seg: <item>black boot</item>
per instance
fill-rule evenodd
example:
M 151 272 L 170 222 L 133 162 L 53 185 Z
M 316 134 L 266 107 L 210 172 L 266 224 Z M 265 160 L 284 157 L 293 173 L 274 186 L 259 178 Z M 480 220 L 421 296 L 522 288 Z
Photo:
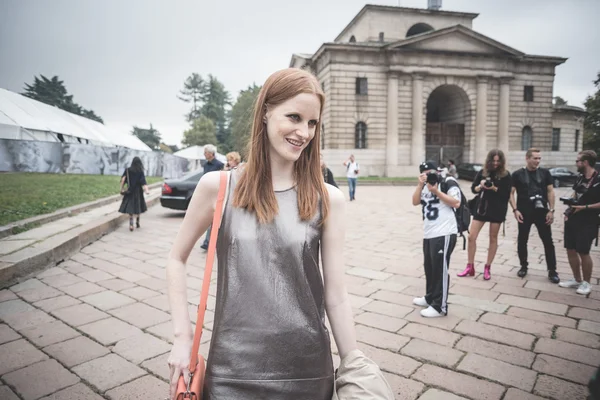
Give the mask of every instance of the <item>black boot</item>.
M 557 284 L 560 282 L 560 279 L 556 271 L 555 270 L 551 270 L 549 271 L 548 272 L 548 278 L 552 283 Z
M 136 219 L 136 228 L 140 228 L 140 219 L 138 216 Z
M 528 271 L 528 268 L 526 267 L 521 267 L 521 269 L 517 272 L 517 276 L 522 278 L 526 276 Z

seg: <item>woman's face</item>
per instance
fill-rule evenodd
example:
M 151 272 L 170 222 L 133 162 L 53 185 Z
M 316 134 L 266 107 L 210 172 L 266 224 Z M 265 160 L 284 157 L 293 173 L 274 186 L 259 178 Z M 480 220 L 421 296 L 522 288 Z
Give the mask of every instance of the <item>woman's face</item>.
M 227 160 L 228 166 L 231 168 L 237 167 L 238 163 L 233 157 L 229 157 Z
M 308 145 L 315 135 L 320 116 L 320 101 L 318 96 L 314 94 L 302 93 L 276 106 L 269 109 L 266 114 L 267 130 L 267 134 L 269 139 L 271 158 L 276 157 L 284 161 L 288 161 L 295 162 L 300 156 L 302 152 Z
M 501 163 L 500 158 L 498 155 L 495 155 L 490 164 L 494 171 L 495 170 L 499 168 Z

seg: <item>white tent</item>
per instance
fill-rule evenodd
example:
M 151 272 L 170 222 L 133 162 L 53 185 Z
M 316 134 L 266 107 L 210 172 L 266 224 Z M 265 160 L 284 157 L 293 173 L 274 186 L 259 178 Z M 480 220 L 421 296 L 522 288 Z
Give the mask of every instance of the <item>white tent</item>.
M 173 155 L 177 156 L 191 160 L 199 160 L 203 161 L 206 159 L 204 155 L 204 146 L 193 146 L 177 151 Z M 225 155 L 217 152 L 215 156 L 220 162 L 226 163 L 226 159 Z
M 124 133 L 96 121 L 82 117 L 4 89 L 0 88 L 0 139 L 32 140 L 74 143 L 87 143 L 105 147 L 120 146 L 137 150 L 152 151 L 149 147 L 136 137 L 128 133 Z

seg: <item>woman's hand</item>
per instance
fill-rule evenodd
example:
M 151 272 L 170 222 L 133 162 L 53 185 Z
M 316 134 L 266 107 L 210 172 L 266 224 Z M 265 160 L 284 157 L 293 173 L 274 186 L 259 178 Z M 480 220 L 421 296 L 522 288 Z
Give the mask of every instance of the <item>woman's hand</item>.
M 485 185 L 486 181 L 487 180 L 483 179 L 480 181 L 480 185 L 479 185 L 482 190 L 487 190 L 487 187 Z
M 191 351 L 193 343 L 193 339 L 182 339 L 180 338 L 175 340 L 168 359 L 168 363 L 170 370 L 170 398 L 174 400 L 176 395 L 177 385 L 180 376 L 183 375 L 186 386 L 189 382 L 189 366 L 191 355 Z

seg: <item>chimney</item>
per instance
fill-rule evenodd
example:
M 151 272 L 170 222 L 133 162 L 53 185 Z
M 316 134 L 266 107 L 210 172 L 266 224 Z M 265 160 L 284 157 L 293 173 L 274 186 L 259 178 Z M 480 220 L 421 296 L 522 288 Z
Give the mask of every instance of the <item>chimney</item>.
M 428 0 L 428 9 L 436 11 L 441 9 L 442 4 L 442 0 Z

